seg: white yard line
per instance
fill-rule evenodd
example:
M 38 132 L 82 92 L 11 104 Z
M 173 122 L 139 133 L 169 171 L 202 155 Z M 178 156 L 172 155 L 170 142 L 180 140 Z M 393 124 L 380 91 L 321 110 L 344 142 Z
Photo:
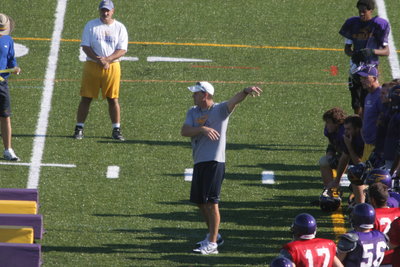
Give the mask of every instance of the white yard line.
M 400 67 L 398 55 L 396 51 L 396 49 L 392 33 L 393 29 L 391 29 L 388 40 L 389 42 L 390 55 L 389 56 L 389 62 L 391 69 L 392 73 L 392 77 L 393 79 L 400 78 Z M 378 13 L 379 16 L 389 21 L 384 0 L 376 0 L 377 7 Z
M 43 163 L 39 166 L 44 167 L 56 167 L 71 168 L 75 168 L 76 166 L 77 165 L 71 164 L 64 164 L 50 163 L 44 164 L 46 163 Z M 31 163 L 12 162 L 0 162 L 0 165 L 7 165 L 24 166 L 29 166 L 29 167 L 33 164 Z
M 42 160 L 45 144 L 45 139 L 47 131 L 49 114 L 51 109 L 51 104 L 54 86 L 54 83 L 57 66 L 59 50 L 64 21 L 65 11 L 66 13 L 67 0 L 58 0 L 55 17 L 54 29 L 52 37 L 50 52 L 48 59 L 48 64 L 46 70 L 44 85 L 43 95 L 42 95 L 40 111 L 36 128 L 33 144 L 32 154 L 27 187 L 29 189 L 37 189 L 39 185 L 40 173 L 42 164 Z

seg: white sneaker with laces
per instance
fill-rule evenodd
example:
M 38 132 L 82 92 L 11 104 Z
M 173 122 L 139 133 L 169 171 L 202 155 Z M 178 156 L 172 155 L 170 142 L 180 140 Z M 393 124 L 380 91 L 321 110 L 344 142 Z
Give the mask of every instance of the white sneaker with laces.
M 194 249 L 193 248 L 193 252 L 197 253 L 201 253 L 203 255 L 218 254 L 218 247 L 217 243 L 209 242 L 207 240 L 207 244 L 204 245 L 198 248 Z
M 208 233 L 205 238 L 205 239 L 200 241 L 195 244 L 199 247 L 206 245 L 209 241 L 209 233 Z M 218 246 L 219 246 L 223 245 L 224 241 L 222 238 L 222 237 L 219 233 L 217 236 L 217 242 L 216 242 Z
M 10 149 L 4 150 L 3 155 L 4 159 L 11 161 L 18 161 L 20 160 L 18 156 L 17 157 L 13 149 L 12 148 L 8 148 Z

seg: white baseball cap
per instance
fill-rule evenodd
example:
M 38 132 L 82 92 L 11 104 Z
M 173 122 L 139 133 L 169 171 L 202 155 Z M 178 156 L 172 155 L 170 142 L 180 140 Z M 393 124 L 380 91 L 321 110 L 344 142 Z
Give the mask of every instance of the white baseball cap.
M 193 86 L 188 87 L 189 90 L 194 93 L 197 92 L 206 92 L 211 95 L 215 94 L 214 93 L 214 88 L 209 82 L 203 81 L 202 82 L 198 82 Z

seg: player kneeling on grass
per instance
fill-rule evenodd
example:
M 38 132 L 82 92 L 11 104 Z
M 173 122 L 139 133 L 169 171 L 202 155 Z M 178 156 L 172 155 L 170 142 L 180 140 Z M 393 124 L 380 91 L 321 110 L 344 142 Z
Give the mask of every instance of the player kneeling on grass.
M 354 230 L 351 231 L 341 236 L 337 246 L 338 250 L 337 255 L 345 267 L 372 266 L 380 266 L 384 256 L 384 254 L 387 249 L 387 243 L 388 241 L 386 235 L 377 230 L 371 230 L 373 229 L 376 216 L 374 208 L 369 204 L 363 203 L 355 205 L 350 216 L 351 223 Z
M 220 218 L 219 205 L 220 193 L 225 171 L 225 158 L 226 134 L 229 118 L 237 105 L 245 99 L 248 95 L 259 96 L 263 90 L 254 86 L 245 88 L 239 92 L 229 100 L 221 103 L 215 103 L 213 99 L 214 95 L 214 88 L 209 82 L 199 82 L 188 88 L 193 94 L 194 106 L 188 110 L 185 121 L 181 129 L 181 136 L 190 137 L 193 151 L 193 155 L 194 165 L 190 196 L 190 201 L 197 204 L 205 220 L 208 229 L 208 233 L 203 241 L 198 242 L 199 248 L 194 249 L 193 252 L 204 254 L 218 254 L 218 243 L 222 245 L 222 239 L 219 233 Z
M 5 73 L 1 73 L 0 80 L 0 118 L 1 132 L 3 143 L 5 149 L 3 153 L 4 159 L 14 161 L 20 161 L 19 157 L 17 156 L 12 148 L 11 143 L 12 130 L 11 125 L 11 120 L 10 118 L 11 114 L 10 97 L 8 85 L 8 78 L 10 74 L 9 72 Z M 10 35 L 14 27 L 14 23 L 12 19 L 8 16 L 4 14 L 0 14 L 0 70 L 14 69 L 13 70 L 15 74 L 19 74 L 21 70 L 17 65 L 14 50 L 14 42 Z
M 297 266 L 343 266 L 339 259 L 336 256 L 336 244 L 331 240 L 319 238 L 315 238 L 317 227 L 316 219 L 311 215 L 307 213 L 303 213 L 296 216 L 291 227 L 291 231 L 293 235 L 293 241 L 284 245 L 281 251 L 282 256 L 292 261 Z

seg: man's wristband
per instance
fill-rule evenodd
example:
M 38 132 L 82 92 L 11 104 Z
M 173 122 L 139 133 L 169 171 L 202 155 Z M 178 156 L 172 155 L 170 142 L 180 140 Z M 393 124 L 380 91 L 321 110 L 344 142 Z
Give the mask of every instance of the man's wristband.
M 250 94 L 247 92 L 246 91 L 247 88 L 244 88 L 243 91 L 246 95 Z

